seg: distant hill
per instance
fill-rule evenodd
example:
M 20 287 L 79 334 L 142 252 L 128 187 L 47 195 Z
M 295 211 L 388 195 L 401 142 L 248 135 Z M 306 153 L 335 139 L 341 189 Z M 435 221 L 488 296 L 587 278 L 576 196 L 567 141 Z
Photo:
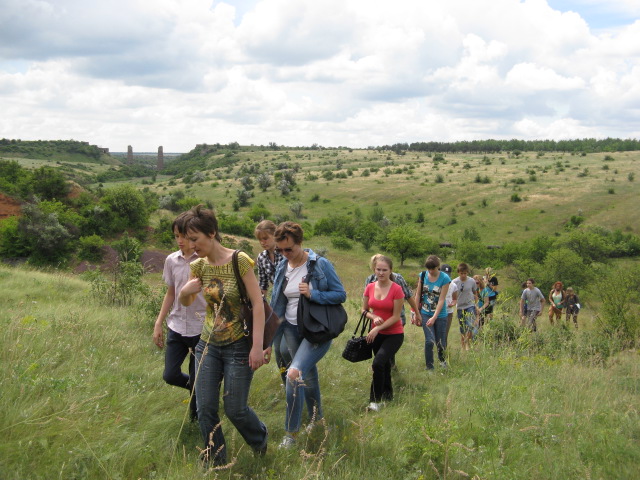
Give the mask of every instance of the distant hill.
M 0 139 L 0 158 L 25 158 L 56 161 L 59 162 L 75 162 L 86 163 L 107 164 L 120 163 L 113 159 L 102 149 L 95 145 L 91 145 L 87 142 L 83 142 L 72 140 L 45 140 L 27 141 L 12 139 Z

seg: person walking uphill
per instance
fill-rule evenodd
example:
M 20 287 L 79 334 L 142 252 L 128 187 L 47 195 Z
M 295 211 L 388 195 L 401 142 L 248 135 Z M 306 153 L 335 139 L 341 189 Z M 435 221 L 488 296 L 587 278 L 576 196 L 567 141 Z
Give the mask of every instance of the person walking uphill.
M 184 223 L 184 228 L 191 246 L 200 258 L 191 264 L 191 278 L 180 291 L 180 302 L 186 306 L 191 305 L 201 290 L 208 306 L 200 341 L 196 348 L 197 369 L 195 386 L 198 419 L 205 446 L 203 457 L 205 463 L 212 462 L 215 467 L 226 463 L 226 445 L 219 414 L 220 388 L 224 381 L 223 401 L 225 414 L 256 454 L 266 454 L 268 433 L 267 429 L 247 403 L 253 372 L 265 363 L 266 355 L 262 348 L 265 318 L 261 292 L 253 270 L 254 261 L 242 252 L 237 256 L 240 276 L 253 307 L 253 344 L 244 334 L 244 325 L 240 318 L 241 298 L 232 261 L 234 250 L 222 246 L 216 215 L 199 205 L 189 211 Z
M 419 286 L 416 292 L 416 302 L 421 308 L 413 314 L 412 323 L 418 326 L 422 326 L 425 339 L 424 352 L 427 372 L 434 372 L 434 359 L 433 348 L 436 344 L 441 367 L 447 368 L 445 353 L 447 344 L 446 332 L 447 316 L 446 297 L 451 280 L 449 276 L 439 270 L 441 260 L 435 255 L 430 255 L 426 260 L 424 265 L 427 270 L 420 273 L 419 278 Z
M 290 448 L 294 446 L 302 421 L 302 405 L 306 400 L 309 410 L 310 426 L 323 418 L 323 414 L 317 365 L 327 352 L 331 344 L 331 340 L 321 343 L 311 343 L 301 335 L 298 329 L 298 304 L 302 295 L 306 296 L 310 301 L 320 304 L 342 304 L 346 299 L 346 292 L 331 262 L 309 249 L 302 249 L 303 231 L 299 224 L 292 222 L 283 222 L 275 230 L 276 248 L 286 259 L 278 264 L 275 276 L 271 303 L 274 313 L 285 320 L 281 325 L 288 354 L 292 359 L 286 374 L 286 412 L 284 425 L 286 434 L 280 444 L 280 448 Z
M 391 375 L 391 361 L 403 343 L 404 337 L 404 331 L 401 319 L 401 312 L 405 298 L 403 290 L 395 281 L 393 272 L 391 259 L 382 255 L 376 255 L 374 270 L 377 280 L 366 285 L 363 297 L 363 313 L 372 320 L 371 329 L 367 336 L 367 342 L 371 344 L 374 354 L 372 367 L 373 375 L 370 391 L 370 403 L 368 409 L 378 412 L 383 401 L 393 399 L 393 391 Z
M 172 228 L 179 250 L 171 254 L 164 260 L 163 279 L 168 287 L 163 300 L 161 308 L 154 326 L 153 339 L 158 348 L 165 347 L 163 324 L 166 316 L 167 330 L 165 357 L 165 365 L 163 378 L 167 384 L 181 387 L 187 389 L 191 393 L 190 406 L 190 416 L 192 421 L 197 418 L 195 395 L 193 389 L 195 378 L 195 348 L 199 341 L 206 312 L 206 304 L 202 295 L 198 294 L 192 305 L 188 307 L 183 307 L 177 298 L 180 291 L 190 278 L 190 263 L 198 258 L 183 233 L 183 229 L 186 212 L 179 215 L 172 224 Z M 181 367 L 188 354 L 189 358 L 188 375 L 182 372 Z
M 524 325 L 528 326 L 533 332 L 537 331 L 536 319 L 541 313 L 545 300 L 543 295 L 539 289 L 535 286 L 535 282 L 533 278 L 529 278 L 526 282 L 526 288 L 523 290 L 520 301 L 520 314 L 523 327 Z

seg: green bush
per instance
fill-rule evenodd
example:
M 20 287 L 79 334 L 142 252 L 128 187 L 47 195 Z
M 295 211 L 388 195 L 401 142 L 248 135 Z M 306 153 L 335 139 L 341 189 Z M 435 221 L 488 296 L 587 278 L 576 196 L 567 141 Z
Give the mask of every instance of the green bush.
M 105 274 L 97 270 L 85 272 L 84 277 L 88 279 L 90 283 L 91 293 L 97 301 L 105 305 L 112 306 L 127 306 L 133 304 L 138 297 L 147 295 L 149 291 L 149 287 L 143 282 L 142 277 L 144 273 L 143 265 L 136 261 L 119 261 L 110 271 Z
M 121 239 L 113 243 L 112 247 L 118 252 L 118 255 L 121 262 L 138 262 L 142 254 L 142 245 L 140 241 L 131 237 L 125 232 Z
M 331 243 L 334 248 L 341 250 L 352 250 L 353 246 L 352 242 L 344 236 L 340 235 L 335 235 L 331 237 Z
M 104 254 L 104 247 L 105 243 L 101 236 L 95 235 L 81 237 L 79 238 L 78 257 L 83 260 L 94 262 L 98 262 L 102 261 Z
M 30 256 L 31 250 L 27 242 L 23 239 L 19 230 L 19 218 L 14 216 L 0 221 L 0 257 L 6 258 L 23 257 Z

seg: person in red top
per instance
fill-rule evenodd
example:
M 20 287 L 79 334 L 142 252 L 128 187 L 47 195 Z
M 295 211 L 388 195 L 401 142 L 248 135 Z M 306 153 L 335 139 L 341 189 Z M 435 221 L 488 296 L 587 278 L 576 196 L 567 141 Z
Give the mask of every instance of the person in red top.
M 381 255 L 377 259 L 374 269 L 377 280 L 369 284 L 365 288 L 363 299 L 363 310 L 372 321 L 372 325 L 367 337 L 367 342 L 372 344 L 374 355 L 372 367 L 373 375 L 370 391 L 370 403 L 368 409 L 372 411 L 379 411 L 383 401 L 393 399 L 393 390 L 391 378 L 391 361 L 403 343 L 404 333 L 400 315 L 404 300 L 404 294 L 402 288 L 393 281 L 392 262 L 390 258 Z

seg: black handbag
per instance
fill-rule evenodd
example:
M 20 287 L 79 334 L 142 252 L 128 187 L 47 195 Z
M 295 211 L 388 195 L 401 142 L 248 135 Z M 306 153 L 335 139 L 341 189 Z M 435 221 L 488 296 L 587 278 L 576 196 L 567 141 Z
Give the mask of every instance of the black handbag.
M 304 295 L 301 295 L 298 303 L 297 318 L 298 330 L 301 336 L 313 344 L 324 343 L 337 337 L 345 328 L 348 318 L 346 311 L 342 304 L 320 304 L 312 301 Z M 313 272 L 311 270 L 303 281 L 308 284 Z
M 232 263 L 237 283 L 241 301 L 240 318 L 243 323 L 244 335 L 248 337 L 250 345 L 253 345 L 253 308 L 250 300 L 247 295 L 245 286 L 239 272 L 238 257 L 240 250 L 236 250 L 233 254 L 232 259 Z M 270 347 L 276 332 L 281 322 L 280 318 L 275 315 L 267 300 L 262 296 L 265 316 L 265 321 L 263 339 L 263 349 Z
M 372 358 L 372 344 L 366 342 L 365 332 L 369 330 L 371 325 L 371 319 L 366 317 L 367 312 L 363 312 L 354 331 L 354 333 L 345 346 L 342 357 L 351 362 L 359 362 Z M 359 328 L 360 330 L 359 336 L 356 336 Z

